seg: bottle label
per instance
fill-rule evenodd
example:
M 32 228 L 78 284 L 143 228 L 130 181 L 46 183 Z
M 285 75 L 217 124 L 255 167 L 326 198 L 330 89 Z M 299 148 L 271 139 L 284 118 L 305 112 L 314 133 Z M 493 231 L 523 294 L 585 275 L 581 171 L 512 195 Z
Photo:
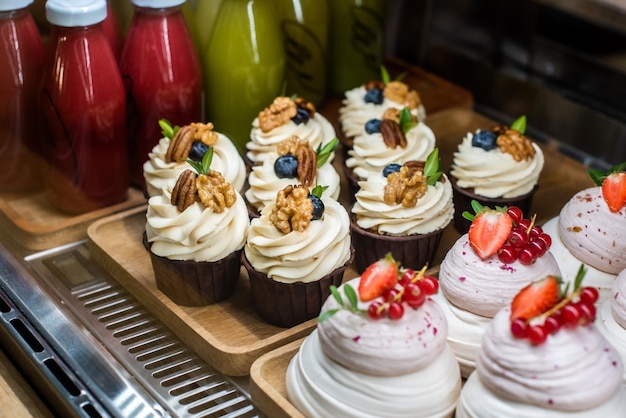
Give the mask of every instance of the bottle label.
M 373 71 L 378 72 L 380 68 L 383 48 L 383 41 L 384 23 L 381 15 L 371 8 L 363 7 L 353 7 L 350 11 L 351 21 L 352 19 L 351 42 L 355 50 L 363 57 L 365 65 Z
M 307 96 L 313 94 L 319 95 L 324 94 L 326 77 L 325 72 L 325 65 L 326 59 L 324 46 L 315 33 L 305 26 L 294 20 L 283 20 L 281 23 L 281 30 L 285 44 L 287 71 L 290 84 L 289 89 L 292 91 L 296 91 L 301 95 Z

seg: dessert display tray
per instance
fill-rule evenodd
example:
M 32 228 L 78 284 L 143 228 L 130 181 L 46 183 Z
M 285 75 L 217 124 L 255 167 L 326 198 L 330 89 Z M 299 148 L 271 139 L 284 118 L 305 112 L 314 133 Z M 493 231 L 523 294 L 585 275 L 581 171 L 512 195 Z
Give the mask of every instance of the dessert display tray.
M 80 215 L 68 215 L 54 209 L 47 201 L 43 192 L 31 193 L 6 193 L 0 194 L 0 224 L 7 233 L 15 239 L 17 243 L 31 250 L 44 250 L 80 240 L 85 239 L 87 227 L 95 220 L 145 203 L 146 199 L 140 190 L 129 188 L 127 199 L 124 202 Z
M 248 375 L 253 361 L 264 353 L 309 334 L 316 324 L 314 319 L 291 328 L 281 328 L 268 324 L 257 315 L 253 306 L 246 270 L 242 268 L 237 290 L 234 296 L 220 303 L 204 307 L 183 307 L 175 304 L 157 288 L 149 254 L 142 244 L 142 235 L 144 231 L 146 205 L 97 221 L 88 228 L 91 257 L 114 277 L 148 309 L 173 331 L 201 357 L 219 371 L 227 375 L 238 376 Z M 356 273 L 350 269 L 345 274 L 346 279 L 355 277 Z

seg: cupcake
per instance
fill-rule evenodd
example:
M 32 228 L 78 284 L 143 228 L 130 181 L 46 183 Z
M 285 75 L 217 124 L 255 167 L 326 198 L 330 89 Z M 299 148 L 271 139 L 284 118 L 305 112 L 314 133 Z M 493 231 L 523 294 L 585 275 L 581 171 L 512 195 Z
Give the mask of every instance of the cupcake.
M 144 243 L 150 254 L 157 287 L 177 304 L 185 306 L 202 306 L 222 301 L 232 295 L 236 288 L 241 268 L 241 255 L 249 225 L 249 220 L 244 200 L 230 183 L 225 181 L 220 172 L 209 169 L 213 148 L 209 148 L 201 163 L 192 163 L 197 173 L 186 169 L 180 176 L 172 189 L 163 188 L 161 195 L 150 198 L 148 204 Z
M 397 259 L 402 259 L 407 267 L 414 268 L 431 263 L 438 247 L 444 228 L 451 222 L 454 211 L 452 200 L 452 190 L 448 178 L 439 171 L 438 148 L 428 156 L 427 162 L 413 161 L 406 162 L 401 166 L 395 163 L 382 173 L 370 175 L 366 181 L 359 182 L 360 189 L 355 197 L 356 201 L 352 208 L 352 217 L 351 228 L 355 250 L 355 263 L 358 271 L 362 272 L 366 267 L 382 257 L 387 253 L 391 253 Z
M 282 327 L 290 327 L 318 316 L 322 304 L 330 293 L 330 285 L 340 285 L 345 270 L 352 261 L 352 251 L 349 230 L 349 218 L 345 209 L 334 199 L 322 197 L 323 187 L 318 185 L 309 193 L 308 187 L 300 185 L 294 186 L 290 185 L 277 193 L 276 201 L 266 206 L 259 217 L 252 219 L 244 252 L 243 262 L 248 272 L 254 306 L 260 317 L 271 324 Z
M 603 303 L 598 309 L 598 320 L 596 321 L 598 329 L 615 348 L 620 355 L 623 362 L 626 362 L 626 269 L 620 272 L 612 287 L 612 297 Z M 621 379 L 626 386 L 626 368 Z
M 482 337 L 488 324 L 497 312 L 508 305 L 519 290 L 533 281 L 549 275 L 560 276 L 560 271 L 556 262 L 550 252 L 550 238 L 537 226 L 531 225 L 532 221 L 523 218 L 520 208 L 513 207 L 495 210 L 483 207 L 478 209 L 470 227 L 470 231 L 459 238 L 445 255 L 439 270 L 439 281 L 442 291 L 434 297 L 443 310 L 449 324 L 448 342 L 458 359 L 463 377 L 467 377 L 474 369 Z M 528 249 L 536 246 L 536 250 Z
M 552 251 L 561 269 L 564 280 L 571 282 L 576 274 L 578 266 L 582 263 L 588 267 L 587 282 L 600 290 L 600 304 L 612 296 L 611 288 L 618 273 L 626 268 L 626 208 L 624 204 L 626 197 L 626 174 L 617 165 L 606 174 L 592 171 L 593 177 L 601 186 L 588 188 L 577 193 L 567 202 L 560 212 L 559 216 L 550 220 L 544 225 L 544 229 L 550 233 L 553 239 Z M 617 198 L 613 198 L 613 189 L 618 189 Z M 619 197 L 621 187 L 625 190 L 623 197 Z
M 383 114 L 390 109 L 401 110 L 407 107 L 414 119 L 421 122 L 425 121 L 426 113 L 418 92 L 399 80 L 391 80 L 385 68 L 381 66 L 381 80 L 373 80 L 363 85 L 345 92 L 345 97 L 339 110 L 339 122 L 343 133 L 342 141 L 346 149 L 352 148 L 354 138 L 365 134 L 365 126 L 368 121 L 374 119 L 382 119 Z
M 307 140 L 303 140 L 295 136 L 280 142 L 277 146 L 275 151 L 267 155 L 263 164 L 252 167 L 248 180 L 249 187 L 245 194 L 246 201 L 252 206 L 252 213 L 257 216 L 260 211 L 267 205 L 275 201 L 277 193 L 289 185 L 297 183 L 310 187 L 320 184 L 327 186 L 325 194 L 336 200 L 340 197 L 340 177 L 330 162 L 329 159 L 339 142 L 336 138 L 318 148 L 317 152 L 311 148 Z
M 522 115 L 510 128 L 505 126 L 496 126 L 488 130 L 478 130 L 473 134 L 469 132 L 459 145 L 458 151 L 454 153 L 453 162 L 450 173 L 454 194 L 454 201 L 457 212 L 455 219 L 455 227 L 461 233 L 467 232 L 470 222 L 460 216 L 464 211 L 471 211 L 471 201 L 476 200 L 483 205 L 492 207 L 501 206 L 517 206 L 525 213 L 529 213 L 533 195 L 537 188 L 538 179 L 544 164 L 544 157 L 541 148 L 524 136 L 526 120 Z
M 392 258 L 388 257 L 376 263 L 361 276 L 342 285 L 324 303 L 317 327 L 304 341 L 298 352 L 289 363 L 286 375 L 286 387 L 289 400 L 306 417 L 452 417 L 461 388 L 461 379 L 458 365 L 446 341 L 447 322 L 438 305 L 421 289 L 422 275 L 412 272 L 406 279 Z
M 553 277 L 547 277 L 521 290 L 509 306 L 498 312 L 485 331 L 475 370 L 464 385 L 457 408 L 457 418 L 546 417 L 626 417 L 626 390 L 622 384 L 623 363 L 618 353 L 595 327 L 593 293 L 576 286 L 573 292 L 563 296 L 557 280 Z
M 190 167 L 185 160 L 190 159 L 200 163 L 210 146 L 213 150 L 212 169 L 221 173 L 226 181 L 231 184 L 238 191 L 242 191 L 247 175 L 245 165 L 235 146 L 227 136 L 215 131 L 212 123 L 194 123 L 181 127 L 173 127 L 165 120 L 160 120 L 160 125 L 164 136 L 154 147 L 143 167 L 147 197 L 158 196 L 169 183 L 176 180 L 182 172 Z
M 316 110 L 313 104 L 300 97 L 294 98 L 280 96 L 276 98 L 270 106 L 259 113 L 258 117 L 252 122 L 251 139 L 246 145 L 247 151 L 246 156 L 250 165 L 255 165 L 264 163 L 269 153 L 273 153 L 279 143 L 294 136 L 307 140 L 312 148 L 316 149 L 323 142 L 336 137 L 335 129 L 330 122 Z
M 378 174 L 390 163 L 402 163 L 412 160 L 418 160 L 425 161 L 427 157 L 435 147 L 435 136 L 431 129 L 422 122 L 416 123 L 406 107 L 400 111 L 393 107 L 378 119 L 373 119 L 367 122 L 366 131 L 355 137 L 352 149 L 348 151 L 348 157 L 345 162 L 346 173 L 354 192 L 352 196 L 358 189 L 357 184 L 359 180 L 366 180 L 370 174 Z

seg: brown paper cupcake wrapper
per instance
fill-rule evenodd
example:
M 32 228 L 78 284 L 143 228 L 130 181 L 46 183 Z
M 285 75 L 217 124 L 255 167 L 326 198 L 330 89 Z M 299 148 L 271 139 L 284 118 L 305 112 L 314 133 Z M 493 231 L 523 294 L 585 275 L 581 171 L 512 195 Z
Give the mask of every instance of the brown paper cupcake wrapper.
M 147 237 L 144 231 L 143 242 L 151 257 L 157 288 L 177 304 L 182 306 L 197 307 L 213 304 L 226 299 L 234 293 L 239 279 L 241 268 L 241 256 L 243 248 L 216 262 L 205 262 L 173 260 L 153 254 L 150 250 L 151 244 L 147 241 Z
M 270 278 L 265 274 L 255 270 L 248 260 L 244 253 L 242 257 L 243 264 L 248 272 L 253 302 L 257 312 L 262 319 L 271 324 L 280 327 L 289 328 L 314 318 L 318 316 L 324 302 L 330 295 L 330 285 L 340 286 L 343 280 L 344 272 L 351 263 L 354 256 L 354 251 L 351 247 L 351 257 L 345 264 L 319 280 L 308 283 L 299 282 L 289 283 L 281 283 Z
M 490 198 L 477 195 L 473 193 L 473 189 L 465 189 L 460 187 L 456 184 L 456 180 L 453 176 L 449 175 L 453 189 L 453 201 L 455 209 L 454 220 L 454 226 L 459 233 L 463 234 L 468 232 L 471 222 L 462 216 L 463 212 L 467 211 L 473 214 L 474 212 L 471 206 L 471 201 L 476 200 L 484 206 L 494 208 L 497 206 L 516 206 L 520 208 L 527 217 L 530 214 L 532 199 L 538 188 L 538 184 L 528 193 L 519 197 L 509 198 Z
M 417 270 L 421 269 L 425 264 L 432 265 L 433 260 L 440 242 L 443 232 L 443 228 L 427 234 L 418 234 L 407 236 L 391 236 L 379 234 L 372 231 L 361 228 L 352 220 L 351 225 L 352 241 L 355 248 L 355 263 L 358 273 L 361 274 L 369 266 L 389 253 L 403 266 Z

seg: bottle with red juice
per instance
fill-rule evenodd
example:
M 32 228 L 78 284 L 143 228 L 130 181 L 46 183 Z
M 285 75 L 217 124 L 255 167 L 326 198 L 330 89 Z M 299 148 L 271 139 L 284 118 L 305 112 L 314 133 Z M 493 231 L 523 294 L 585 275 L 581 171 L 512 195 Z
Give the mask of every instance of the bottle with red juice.
M 22 192 L 38 189 L 41 185 L 42 163 L 40 137 L 40 128 L 41 122 L 38 118 L 37 100 L 40 81 L 40 73 L 44 57 L 44 49 L 42 41 L 33 18 L 28 7 L 34 0 L 0 1 L 0 73 L 0 155 L 4 156 L 0 169 L 0 191 L 9 192 Z
M 40 107 L 44 118 L 48 141 L 46 151 L 49 164 L 45 182 L 46 196 L 53 205 L 62 211 L 72 214 L 80 214 L 108 206 L 125 200 L 128 192 L 128 154 L 126 132 L 126 96 L 118 65 L 102 27 L 107 11 L 106 0 L 49 0 L 46 4 L 46 16 L 51 25 L 49 47 L 43 71 L 43 87 L 40 97 Z
M 120 62 L 120 67 L 128 93 L 128 133 L 130 152 L 130 178 L 133 185 L 140 187 L 144 186 L 143 166 L 149 154 L 162 136 L 158 120 L 165 118 L 172 124 L 181 126 L 194 122 L 202 121 L 202 71 L 195 47 L 182 12 L 183 0 L 131 0 L 135 8 L 127 34 Z

